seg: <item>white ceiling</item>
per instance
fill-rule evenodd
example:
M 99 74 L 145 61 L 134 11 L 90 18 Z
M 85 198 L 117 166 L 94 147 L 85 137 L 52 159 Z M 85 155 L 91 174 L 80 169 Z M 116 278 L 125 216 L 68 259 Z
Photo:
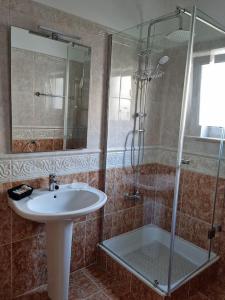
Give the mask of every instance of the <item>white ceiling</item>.
M 105 0 L 40 0 L 36 0 L 35 1 L 48 5 L 84 18 L 92 21 L 112 28 L 118 30 L 122 30 L 140 23 L 144 20 L 154 18 L 166 13 L 175 7 L 172 4 L 173 0 Z M 149 6 L 148 2 L 151 2 Z
M 148 0 L 62 0 L 34 0 L 36 1 L 59 9 L 64 11 L 112 28 L 117 30 L 121 30 L 128 28 L 144 21 L 152 19 L 169 12 L 175 10 L 177 4 L 183 7 L 191 7 L 193 3 L 197 3 L 198 7 L 225 26 L 225 0 Z

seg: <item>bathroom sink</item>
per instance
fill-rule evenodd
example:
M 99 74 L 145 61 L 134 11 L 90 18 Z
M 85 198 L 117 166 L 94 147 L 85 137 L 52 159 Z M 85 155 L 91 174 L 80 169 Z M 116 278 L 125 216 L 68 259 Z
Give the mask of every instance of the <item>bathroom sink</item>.
M 71 253 L 73 230 L 73 219 L 77 216 L 84 216 L 101 208 L 107 202 L 107 196 L 102 192 L 84 183 L 74 183 L 76 184 L 61 185 L 58 190 L 50 191 L 39 189 L 33 191 L 32 195 L 21 200 L 17 201 L 9 199 L 9 203 L 13 210 L 19 215 L 24 218 L 34 221 L 46 223 L 47 241 L 47 256 L 48 278 L 48 295 L 51 300 L 68 300 Z
M 35 190 L 31 196 L 23 199 L 19 201 L 9 200 L 10 205 L 15 212 L 22 217 L 34 221 L 47 223 L 48 221 L 65 220 L 71 220 L 77 216 L 85 215 L 99 209 L 105 204 L 106 200 L 106 195 L 102 192 L 85 184 L 81 183 L 76 183 L 67 185 L 60 186 L 59 190 L 55 191 L 49 191 L 41 189 L 39 190 Z

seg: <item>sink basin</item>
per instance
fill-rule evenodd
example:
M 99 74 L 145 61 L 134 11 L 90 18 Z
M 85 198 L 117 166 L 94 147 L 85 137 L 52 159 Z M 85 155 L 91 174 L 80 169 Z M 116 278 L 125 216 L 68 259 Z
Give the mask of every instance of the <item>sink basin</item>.
M 73 228 L 73 219 L 77 216 L 81 216 L 86 215 L 99 209 L 106 203 L 107 197 L 105 193 L 92 187 L 85 183 L 73 183 L 75 184 L 61 185 L 57 191 L 49 191 L 42 189 L 34 190 L 32 195 L 21 200 L 17 201 L 9 199 L 9 204 L 14 211 L 19 215 L 24 218 L 34 221 L 46 223 L 47 235 L 47 252 L 48 274 L 48 294 L 51 300 L 68 300 L 69 282 L 70 269 L 71 251 Z
M 59 190 L 50 192 L 45 190 L 35 190 L 31 196 L 23 199 L 19 201 L 9 200 L 10 205 L 14 211 L 22 217 L 34 221 L 47 223 L 48 221 L 59 220 L 71 220 L 77 216 L 82 216 L 97 210 L 102 207 L 105 203 L 107 198 L 104 193 L 84 183 L 74 183 L 76 184 L 66 185 L 60 186 Z

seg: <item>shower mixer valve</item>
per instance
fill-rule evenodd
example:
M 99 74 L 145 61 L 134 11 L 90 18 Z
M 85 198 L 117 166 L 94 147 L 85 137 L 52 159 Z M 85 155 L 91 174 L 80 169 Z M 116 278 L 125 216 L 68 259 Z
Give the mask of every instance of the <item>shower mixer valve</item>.
M 147 116 L 147 114 L 142 112 L 138 112 L 140 113 L 136 113 L 135 116 L 135 117 L 139 117 L 142 118 Z

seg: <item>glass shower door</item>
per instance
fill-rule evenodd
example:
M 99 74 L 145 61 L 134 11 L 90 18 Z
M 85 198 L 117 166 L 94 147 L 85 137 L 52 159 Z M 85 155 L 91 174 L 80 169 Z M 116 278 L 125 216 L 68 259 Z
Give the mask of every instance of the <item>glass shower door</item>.
M 126 31 L 112 36 L 112 42 L 108 126 L 108 138 L 106 168 L 106 191 L 108 198 L 104 213 L 104 236 L 106 240 L 102 242 L 102 248 L 119 260 L 151 286 L 163 293 L 167 293 L 168 274 L 173 196 L 176 169 L 175 168 L 184 77 L 189 37 L 190 17 L 176 11 L 159 19 L 156 23 L 149 22 Z M 144 144 L 140 149 L 145 152 L 138 170 L 132 165 L 137 164 L 138 148 L 138 138 L 143 132 L 139 125 L 139 118 L 145 118 L 144 127 Z M 135 159 L 131 161 L 132 135 L 135 149 L 132 153 Z M 138 124 L 134 131 L 135 117 Z M 143 96 L 147 86 L 147 97 Z M 141 197 L 136 197 L 138 192 Z M 145 67 L 148 60 L 149 65 Z M 182 29 L 179 27 L 182 22 Z M 150 30 L 149 41 L 148 34 Z
M 205 88 L 211 86 L 204 81 L 209 77 L 207 66 L 214 62 L 214 70 L 225 58 L 221 48 L 224 43 L 224 34 L 201 20 L 203 16 L 199 10 L 190 13 L 181 9 L 168 15 L 159 18 L 156 23 L 152 21 L 112 36 L 112 43 L 110 85 L 108 112 L 108 127 L 105 188 L 108 200 L 104 210 L 103 239 L 101 246 L 105 251 L 147 284 L 165 294 L 169 293 L 178 287 L 188 278 L 212 260 L 217 259 L 217 252 L 210 238 L 219 227 L 211 225 L 217 223 L 215 206 L 219 188 L 218 172 L 220 163 L 221 149 L 221 125 L 204 124 L 207 117 L 212 121 L 211 114 L 205 112 L 205 98 L 209 93 L 204 94 Z M 209 111 L 212 111 L 212 106 L 208 103 Z M 137 160 L 141 164 L 136 168 Z M 140 160 L 140 153 L 145 155 Z M 190 30 L 191 19 L 193 24 Z
M 180 142 L 184 137 L 184 142 L 180 149 L 180 158 L 178 155 L 178 165 L 177 170 L 180 171 L 179 187 L 177 195 L 177 210 L 174 210 L 174 221 L 176 215 L 176 226 L 174 225 L 174 249 L 171 259 L 171 272 L 169 276 L 169 289 L 172 290 L 176 287 L 173 283 L 174 278 L 176 278 L 176 285 L 181 284 L 188 277 L 211 260 L 217 260 L 216 248 L 212 248 L 215 232 L 220 230 L 220 224 L 213 225 L 218 221 L 216 209 L 222 205 L 222 199 L 218 200 L 218 195 L 220 181 L 219 174 L 223 148 L 223 141 L 224 135 L 223 131 L 224 121 L 221 115 L 224 111 L 221 95 L 225 94 L 221 89 L 218 95 L 218 88 L 223 89 L 221 82 L 221 72 L 225 72 L 221 70 L 221 66 L 215 65 L 223 62 L 225 50 L 225 32 L 217 29 L 218 25 L 206 15 L 197 9 L 196 14 L 193 39 L 193 55 L 190 56 L 191 70 L 190 84 L 186 96 L 187 110 L 183 112 L 184 119 L 180 126 L 185 125 L 184 135 L 180 133 Z M 185 259 L 178 263 L 179 259 L 177 255 L 181 250 Z M 192 253 L 187 254 L 187 249 L 192 250 Z M 202 20 L 209 22 L 208 24 Z

